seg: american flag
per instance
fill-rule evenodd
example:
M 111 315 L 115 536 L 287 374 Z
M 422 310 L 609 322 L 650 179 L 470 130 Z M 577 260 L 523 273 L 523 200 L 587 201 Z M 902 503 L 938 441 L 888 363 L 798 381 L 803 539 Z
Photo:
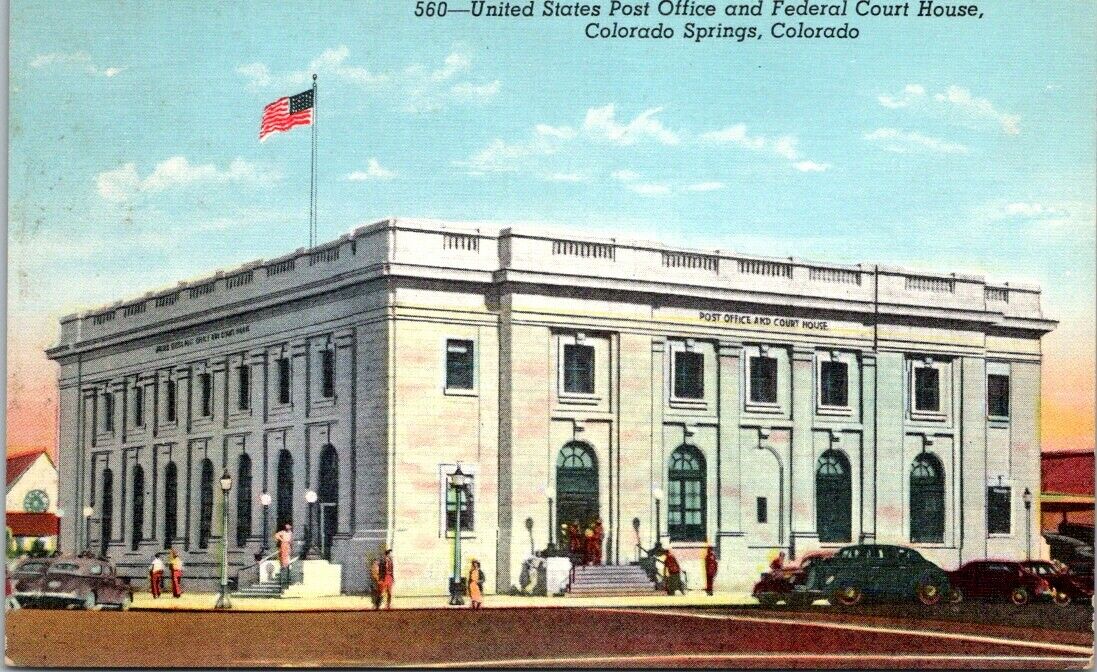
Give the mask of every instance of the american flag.
M 292 96 L 279 98 L 266 106 L 263 112 L 259 137 L 259 141 L 264 141 L 271 133 L 288 131 L 297 126 L 310 125 L 313 119 L 314 91 L 310 89 Z

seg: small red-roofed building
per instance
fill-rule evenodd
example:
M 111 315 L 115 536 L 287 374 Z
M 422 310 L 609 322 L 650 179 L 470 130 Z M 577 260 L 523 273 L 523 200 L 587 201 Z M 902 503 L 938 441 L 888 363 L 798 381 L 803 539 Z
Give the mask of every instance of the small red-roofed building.
M 57 502 L 58 472 L 52 460 L 45 450 L 35 450 L 8 457 L 6 464 L 6 510 L 7 546 L 9 554 L 19 554 L 29 552 L 38 544 L 36 550 L 49 552 L 55 549 L 59 525 Z
M 1041 475 L 1042 489 L 1040 498 L 1042 530 L 1056 531 L 1061 523 L 1078 523 L 1092 526 L 1094 522 L 1095 464 L 1093 451 L 1048 451 L 1041 454 Z

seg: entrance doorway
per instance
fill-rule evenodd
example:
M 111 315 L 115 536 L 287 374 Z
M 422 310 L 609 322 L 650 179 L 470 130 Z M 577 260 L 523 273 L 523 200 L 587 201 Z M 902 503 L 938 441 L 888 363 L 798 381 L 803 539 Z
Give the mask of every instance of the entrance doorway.
M 324 447 L 320 460 L 318 491 L 318 505 L 320 509 L 320 525 L 322 552 L 325 559 L 331 560 L 331 547 L 332 541 L 337 531 L 338 521 L 338 454 L 335 448 L 329 444 Z
M 563 447 L 559 454 L 556 467 L 556 490 L 557 494 L 556 517 L 558 525 L 578 523 L 580 534 L 599 517 L 599 495 L 597 462 L 591 446 L 581 442 L 570 442 Z M 567 545 L 567 535 L 561 535 L 560 542 L 563 547 Z

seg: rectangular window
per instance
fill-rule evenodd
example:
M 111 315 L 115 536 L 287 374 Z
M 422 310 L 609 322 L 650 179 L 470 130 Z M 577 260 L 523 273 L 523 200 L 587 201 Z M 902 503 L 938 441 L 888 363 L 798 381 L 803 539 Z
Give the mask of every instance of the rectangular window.
M 757 507 L 757 522 L 761 524 L 768 524 L 767 497 L 757 497 L 756 503 Z
M 987 527 L 988 534 L 1011 534 L 1011 488 L 1006 486 L 992 486 L 987 489 Z
M 1009 376 L 998 374 L 988 374 L 987 382 L 988 414 L 993 417 L 1000 418 L 1009 418 Z
M 471 390 L 474 386 L 474 345 L 472 341 L 466 340 L 451 340 L 446 341 L 446 388 L 456 390 Z
M 777 378 L 778 364 L 776 358 L 764 356 L 750 357 L 750 401 L 756 403 L 777 404 Z
M 832 361 L 823 361 L 820 367 L 820 404 L 824 406 L 845 407 L 849 406 L 848 366 L 846 362 Z
M 564 344 L 564 392 L 575 394 L 594 394 L 594 350 L 593 346 L 577 344 Z
M 114 430 L 114 395 L 108 391 L 103 394 L 103 430 L 109 432 Z
M 940 389 L 939 370 L 931 366 L 915 367 L 914 374 L 915 411 L 921 411 L 940 412 Z
M 177 411 L 177 391 L 176 382 L 169 379 L 166 383 L 165 393 L 166 419 L 169 422 L 175 422 Z
M 282 358 L 278 360 L 278 379 L 279 403 L 284 404 L 290 403 L 290 384 L 291 380 L 290 371 L 290 360 L 287 358 Z
M 145 388 L 138 385 L 134 390 L 134 426 L 145 426 Z
M 321 393 L 324 398 L 334 398 L 335 355 L 334 350 L 327 349 L 322 352 L 322 388 Z
M 704 358 L 702 353 L 683 351 L 674 353 L 674 396 L 683 399 L 704 399 Z
M 248 410 L 250 403 L 250 369 L 247 364 L 243 364 L 238 369 L 238 406 L 239 410 Z
M 470 532 L 474 530 L 474 502 L 473 489 L 474 477 L 466 474 L 467 485 L 460 494 L 461 503 L 460 512 L 460 526 L 462 532 Z M 445 482 L 446 490 L 446 532 L 451 533 L 456 529 L 457 509 L 457 491 L 447 478 Z
M 208 373 L 204 373 L 200 375 L 201 385 L 201 416 L 208 417 L 212 415 L 212 399 L 213 395 L 212 384 L 212 374 Z

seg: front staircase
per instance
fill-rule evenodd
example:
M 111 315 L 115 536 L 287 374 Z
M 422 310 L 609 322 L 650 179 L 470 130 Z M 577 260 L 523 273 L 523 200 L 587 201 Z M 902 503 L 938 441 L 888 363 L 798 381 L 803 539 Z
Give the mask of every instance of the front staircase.
M 637 563 L 627 565 L 581 565 L 574 568 L 569 585 L 565 595 L 573 597 L 640 596 L 651 596 L 656 590 L 655 583 L 650 579 L 646 570 Z
M 271 556 L 259 562 L 255 567 L 257 571 L 253 577 L 250 573 L 242 572 L 238 580 L 257 579 L 254 583 L 249 583 L 232 593 L 232 597 L 251 598 L 289 598 L 337 596 L 341 593 L 342 566 L 322 559 L 308 560 L 295 558 L 291 561 L 289 586 L 283 587 L 281 583 L 277 561 Z

